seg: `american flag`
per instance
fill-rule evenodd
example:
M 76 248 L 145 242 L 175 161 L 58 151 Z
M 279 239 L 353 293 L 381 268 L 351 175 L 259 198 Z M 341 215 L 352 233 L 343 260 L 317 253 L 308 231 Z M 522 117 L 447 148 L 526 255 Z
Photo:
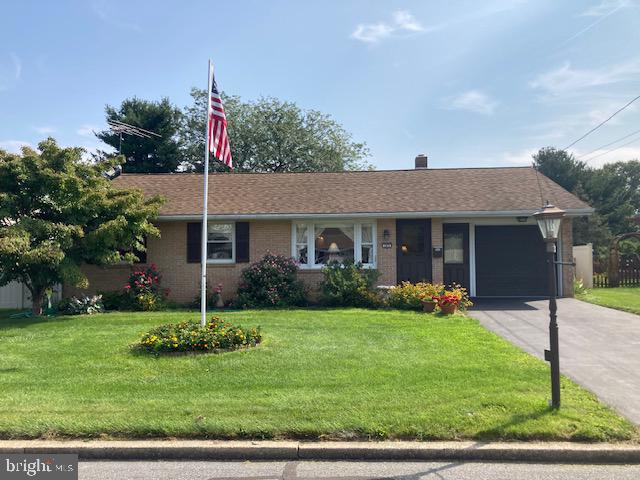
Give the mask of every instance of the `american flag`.
M 227 122 L 221 97 L 218 90 L 213 71 L 211 71 L 211 91 L 210 108 L 208 118 L 208 127 L 209 151 L 226 165 L 231 168 L 233 168 L 230 143 L 227 132 Z

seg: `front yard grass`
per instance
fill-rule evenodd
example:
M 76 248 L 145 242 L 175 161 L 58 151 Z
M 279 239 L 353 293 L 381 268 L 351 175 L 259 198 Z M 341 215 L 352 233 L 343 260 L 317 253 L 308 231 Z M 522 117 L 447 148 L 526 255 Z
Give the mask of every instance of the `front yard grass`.
M 595 288 L 587 290 L 583 293 L 577 295 L 578 299 L 599 305 L 630 312 L 640 315 L 640 287 L 619 287 L 617 288 Z
M 227 312 L 221 317 L 246 327 L 262 325 L 265 341 L 254 349 L 221 354 L 154 357 L 130 354 L 128 347 L 143 331 L 162 323 L 199 318 L 196 312 L 114 313 L 90 316 L 11 320 L 0 315 L 0 436 L 6 438 L 47 437 L 135 437 L 357 439 L 475 439 L 616 441 L 637 438 L 636 428 L 565 377 L 562 381 L 563 407 L 558 411 L 549 410 L 549 370 L 546 364 L 521 351 L 479 325 L 477 321 L 463 316 L 444 317 L 397 311 L 309 310 Z

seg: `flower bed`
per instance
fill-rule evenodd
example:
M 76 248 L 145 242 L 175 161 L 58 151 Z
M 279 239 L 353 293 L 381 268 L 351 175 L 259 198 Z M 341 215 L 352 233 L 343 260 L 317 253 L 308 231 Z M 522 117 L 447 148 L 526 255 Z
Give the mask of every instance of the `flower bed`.
M 256 346 L 262 339 L 260 327 L 247 330 L 224 321 L 215 316 L 202 328 L 198 322 L 188 321 L 172 324 L 165 324 L 154 328 L 143 335 L 139 341 L 131 346 L 132 351 L 158 354 L 163 353 L 186 352 L 218 352 L 236 350 L 242 348 Z

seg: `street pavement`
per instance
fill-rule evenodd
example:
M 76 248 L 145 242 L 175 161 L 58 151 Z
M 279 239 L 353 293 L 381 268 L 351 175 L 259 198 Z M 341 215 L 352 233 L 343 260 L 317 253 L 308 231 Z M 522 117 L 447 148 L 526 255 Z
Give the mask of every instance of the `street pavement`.
M 238 479 L 259 480 L 310 480 L 315 479 L 330 480 L 398 479 L 405 480 L 434 479 L 443 480 L 515 480 L 519 479 L 534 480 L 637 480 L 640 476 L 640 465 L 576 465 L 554 464 L 492 463 L 410 462 L 308 462 L 304 461 L 282 462 L 208 462 L 204 461 L 170 462 L 165 461 L 145 462 L 96 461 L 92 462 L 81 462 L 79 466 L 79 480 L 198 480 L 221 479 L 234 480 Z
M 634 423 L 640 426 L 640 316 L 568 298 L 558 299 L 558 314 L 560 361 L 560 372 L 585 387 Z M 548 315 L 548 300 L 531 301 L 515 300 L 481 300 L 468 312 L 471 316 L 477 318 L 482 325 L 500 335 L 522 349 L 542 359 L 544 350 L 549 348 Z

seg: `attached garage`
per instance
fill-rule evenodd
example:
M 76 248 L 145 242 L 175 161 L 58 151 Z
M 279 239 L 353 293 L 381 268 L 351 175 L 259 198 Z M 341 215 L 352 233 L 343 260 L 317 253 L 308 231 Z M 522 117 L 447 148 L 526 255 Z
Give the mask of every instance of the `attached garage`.
M 495 297 L 544 296 L 548 295 L 548 276 L 546 258 L 546 247 L 536 225 L 521 225 L 485 226 L 475 225 L 476 295 L 483 297 Z

